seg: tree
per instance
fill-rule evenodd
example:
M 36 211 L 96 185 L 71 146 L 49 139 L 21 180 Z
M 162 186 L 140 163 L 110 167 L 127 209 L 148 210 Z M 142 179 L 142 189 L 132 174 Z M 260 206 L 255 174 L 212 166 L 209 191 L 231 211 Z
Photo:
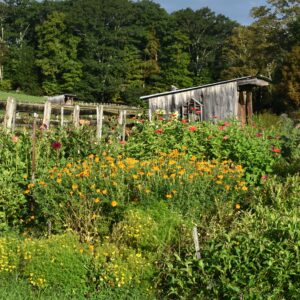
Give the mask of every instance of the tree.
M 190 63 L 190 55 L 188 51 L 188 48 L 190 44 L 190 40 L 186 35 L 179 31 L 175 31 L 170 38 L 170 42 L 168 46 L 164 49 L 162 67 L 162 76 L 164 80 L 164 83 L 169 89 L 171 85 L 175 85 L 179 88 L 185 88 L 189 87 L 193 84 L 192 75 L 188 68 Z
M 82 64 L 77 59 L 77 46 L 79 42 L 79 38 L 68 33 L 65 24 L 65 13 L 53 12 L 48 17 L 41 25 L 36 27 L 37 36 L 38 38 L 38 45 L 36 65 L 40 68 L 42 76 L 42 85 L 44 92 L 50 95 L 52 94 L 64 92 L 73 92 L 76 84 L 80 81 Z
M 287 106 L 299 109 L 300 107 L 300 46 L 295 46 L 287 56 L 282 69 L 282 80 L 280 84 L 279 88 L 285 98 L 285 102 Z

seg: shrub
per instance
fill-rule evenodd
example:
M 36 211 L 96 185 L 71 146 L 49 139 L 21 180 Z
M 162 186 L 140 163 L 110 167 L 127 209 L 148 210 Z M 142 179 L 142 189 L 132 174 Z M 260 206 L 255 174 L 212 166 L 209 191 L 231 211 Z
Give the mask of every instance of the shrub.
M 73 295 L 79 293 L 83 294 L 87 289 L 87 271 L 90 264 L 90 258 L 84 250 L 82 245 L 80 245 L 75 237 L 70 234 L 64 234 L 66 235 L 52 236 L 47 239 L 42 239 L 38 240 L 34 239 L 25 239 L 22 245 L 22 263 L 21 268 L 22 274 L 32 286 L 38 289 L 42 289 L 46 288 L 65 292 L 66 294 Z

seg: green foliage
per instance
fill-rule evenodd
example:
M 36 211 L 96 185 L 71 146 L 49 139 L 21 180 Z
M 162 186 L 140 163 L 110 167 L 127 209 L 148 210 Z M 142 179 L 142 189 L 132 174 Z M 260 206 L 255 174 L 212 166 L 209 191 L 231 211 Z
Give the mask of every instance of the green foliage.
M 298 241 L 299 229 L 299 204 L 297 200 L 299 192 L 299 177 L 293 177 L 288 179 L 286 183 L 279 185 L 274 181 L 264 186 L 263 190 L 268 191 L 272 186 L 272 192 L 265 195 L 258 191 L 257 196 L 262 203 L 253 205 L 253 211 L 236 211 L 233 215 L 233 219 L 228 223 L 220 224 L 216 217 L 200 224 L 200 241 L 202 258 L 198 260 L 194 257 L 191 242 L 178 252 L 163 259 L 158 280 L 158 286 L 160 293 L 170 299 L 191 299 L 195 298 L 202 299 L 229 299 L 242 297 L 246 299 L 297 299 L 300 288 L 298 278 L 300 266 L 298 262 L 299 245 Z
M 44 78 L 43 85 L 43 90 L 49 95 L 61 92 L 73 92 L 75 85 L 79 82 L 81 75 L 81 64 L 77 59 L 77 46 L 79 42 L 78 38 L 67 33 L 65 22 L 65 14 L 63 13 L 53 12 L 42 25 L 37 26 L 36 30 L 38 38 L 38 50 L 36 64 L 39 67 Z
M 86 284 L 87 268 L 89 264 L 89 258 L 80 251 L 81 247 L 75 237 L 69 234 L 70 235 L 54 236 L 45 239 L 35 240 L 27 239 L 23 242 L 22 247 L 23 262 L 22 263 L 22 275 L 27 278 L 28 282 L 33 286 L 39 289 L 47 288 L 48 287 L 55 290 L 65 291 L 72 295 L 76 295 L 77 292 L 83 293 L 87 289 Z
M 206 122 L 199 124 L 184 124 L 176 120 L 171 122 L 161 121 L 158 123 L 146 124 L 143 128 L 142 134 L 138 134 L 132 137 L 126 147 L 126 151 L 135 157 L 146 157 L 159 154 L 162 150 L 167 152 L 173 149 L 186 150 L 190 155 L 194 155 L 211 159 L 228 159 L 243 166 L 246 170 L 246 176 L 247 180 L 255 182 L 265 173 L 272 173 L 272 166 L 279 157 L 281 152 L 279 148 L 281 143 L 273 129 L 264 132 L 250 126 L 242 128 L 235 121 L 231 122 L 220 122 L 216 124 Z

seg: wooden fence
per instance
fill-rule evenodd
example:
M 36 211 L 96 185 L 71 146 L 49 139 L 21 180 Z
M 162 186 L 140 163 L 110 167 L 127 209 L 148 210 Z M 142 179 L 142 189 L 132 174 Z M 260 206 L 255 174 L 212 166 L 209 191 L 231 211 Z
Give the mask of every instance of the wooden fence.
M 111 118 L 115 118 L 122 131 L 121 139 L 124 140 L 125 138 L 126 123 L 128 118 L 136 116 L 140 114 L 148 114 L 148 117 L 151 118 L 150 111 L 139 108 L 122 105 L 118 105 L 105 103 L 101 104 L 96 104 L 78 103 L 74 105 L 64 105 L 54 104 L 48 101 L 44 104 L 26 103 L 17 102 L 11 97 L 9 97 L 6 102 L 0 102 L 0 108 L 5 110 L 3 121 L 4 128 L 8 131 L 14 131 L 17 127 L 22 126 L 33 127 L 33 124 L 36 124 L 44 129 L 48 129 L 53 126 L 58 126 L 63 127 L 72 125 L 76 128 L 85 125 L 91 125 L 96 126 L 96 136 L 99 141 L 102 137 L 102 130 L 104 121 L 109 122 Z M 26 113 L 31 116 L 26 118 L 21 113 Z

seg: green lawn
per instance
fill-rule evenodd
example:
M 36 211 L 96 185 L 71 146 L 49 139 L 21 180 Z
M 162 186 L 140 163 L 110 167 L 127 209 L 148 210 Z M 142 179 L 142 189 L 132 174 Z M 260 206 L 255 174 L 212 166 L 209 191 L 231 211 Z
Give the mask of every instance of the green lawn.
M 37 96 L 33 96 L 20 93 L 12 92 L 8 92 L 0 91 L 0 100 L 7 100 L 7 99 L 9 96 L 12 97 L 17 100 L 21 102 L 26 102 L 39 103 L 43 103 L 45 102 L 45 98 Z

